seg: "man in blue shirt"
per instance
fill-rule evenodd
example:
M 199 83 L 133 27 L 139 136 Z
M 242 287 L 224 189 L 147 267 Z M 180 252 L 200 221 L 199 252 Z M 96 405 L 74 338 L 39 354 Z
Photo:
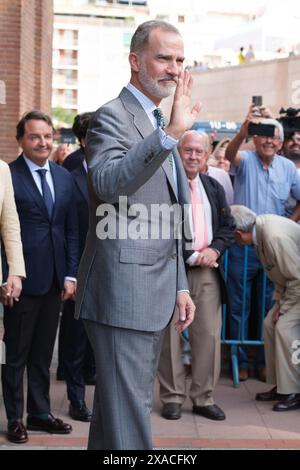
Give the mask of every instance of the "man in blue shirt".
M 290 195 L 300 202 L 300 178 L 292 162 L 278 154 L 284 138 L 283 129 L 277 120 L 257 118 L 255 114 L 255 108 L 251 106 L 248 114 L 239 132 L 226 148 L 226 157 L 230 162 L 235 171 L 234 198 L 234 204 L 243 205 L 253 210 L 257 215 L 264 214 L 276 214 L 282 216 L 287 216 L 287 202 Z M 271 283 L 267 282 L 265 307 L 262 306 L 262 279 L 263 269 L 253 246 L 249 246 L 248 257 L 248 265 L 245 298 L 243 293 L 244 248 L 235 244 L 230 250 L 229 260 L 228 288 L 231 293 L 230 300 L 230 318 L 231 338 L 236 339 L 248 339 L 248 323 L 250 311 L 250 301 L 251 289 L 254 279 L 258 280 L 256 295 L 258 302 L 258 313 L 264 307 L 265 313 L 272 307 L 272 298 L 273 288 Z M 248 135 L 248 122 L 259 122 L 275 126 L 275 132 L 273 137 L 253 136 L 254 151 L 239 151 L 244 140 Z M 249 362 L 245 348 L 239 348 L 240 380 L 246 380 L 248 376 Z M 258 371 L 259 378 L 264 379 L 264 357 L 262 348 L 257 348 L 256 357 L 254 363 L 255 367 Z M 300 206 L 298 202 L 290 219 L 297 221 L 300 216 Z M 242 311 L 245 318 L 242 322 Z

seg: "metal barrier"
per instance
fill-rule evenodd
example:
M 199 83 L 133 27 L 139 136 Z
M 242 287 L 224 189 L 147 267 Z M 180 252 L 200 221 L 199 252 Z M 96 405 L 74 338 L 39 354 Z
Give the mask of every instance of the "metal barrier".
M 244 258 L 243 281 L 243 294 L 240 336 L 238 339 L 226 339 L 227 320 L 229 322 L 229 315 L 227 315 L 227 306 L 223 303 L 222 312 L 222 324 L 221 343 L 231 345 L 231 358 L 233 378 L 233 383 L 234 387 L 239 387 L 239 376 L 238 353 L 238 346 L 244 345 L 247 346 L 261 346 L 264 344 L 262 327 L 265 313 L 267 278 L 266 273 L 263 274 L 262 299 L 262 303 L 259 318 L 259 324 L 261 328 L 259 338 L 259 340 L 249 340 L 244 337 L 245 325 L 246 294 L 247 284 L 248 254 L 248 246 L 244 246 Z M 228 269 L 230 269 L 228 261 L 228 251 L 226 251 L 224 255 L 224 261 L 225 281 L 227 281 L 228 275 Z

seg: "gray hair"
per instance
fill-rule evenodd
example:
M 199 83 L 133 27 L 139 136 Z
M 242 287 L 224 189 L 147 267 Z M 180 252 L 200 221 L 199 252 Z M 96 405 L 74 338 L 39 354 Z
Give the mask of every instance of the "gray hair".
M 241 231 L 244 232 L 251 232 L 256 220 L 256 213 L 254 212 L 250 209 L 242 205 L 231 205 L 230 207 L 231 211 L 231 215 L 233 216 L 236 226 L 236 229 Z
M 262 118 L 261 120 L 260 118 L 260 123 L 270 125 L 276 126 L 274 127 L 277 128 L 279 132 L 279 137 L 282 142 L 284 141 L 284 132 L 282 124 L 275 119 L 269 118 Z
M 191 134 L 193 134 L 199 136 L 203 138 L 204 150 L 206 152 L 211 152 L 211 148 L 208 134 L 206 132 L 193 130 L 187 130 L 189 131 L 185 131 L 180 138 L 178 144 L 178 149 L 180 149 L 185 138 L 186 137 Z
M 157 28 L 180 35 L 179 30 L 174 26 L 164 21 L 158 20 L 151 20 L 145 22 L 138 26 L 131 40 L 130 48 L 130 52 L 140 53 L 148 46 L 149 38 L 151 31 Z

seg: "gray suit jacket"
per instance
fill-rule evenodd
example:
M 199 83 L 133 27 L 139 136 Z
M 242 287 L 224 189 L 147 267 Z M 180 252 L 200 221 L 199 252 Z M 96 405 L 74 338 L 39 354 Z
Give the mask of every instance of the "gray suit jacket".
M 174 310 L 177 290 L 188 289 L 182 253 L 182 242 L 175 239 L 174 232 L 181 224 L 181 220 L 172 221 L 170 229 L 171 236 L 166 237 L 160 232 L 158 238 L 132 239 L 119 236 L 118 229 L 121 219 L 126 230 L 131 227 L 135 217 L 129 215 L 127 221 L 123 218 L 119 197 L 127 196 L 127 207 L 133 209 L 139 208 L 133 204 L 142 204 L 139 221 L 147 225 L 153 204 L 170 206 L 174 204 L 189 204 L 189 191 L 186 176 L 177 151 L 172 151 L 177 171 L 177 189 L 174 182 L 171 165 L 167 157 L 171 152 L 162 148 L 158 129 L 154 130 L 148 117 L 139 102 L 125 87 L 117 98 L 103 106 L 97 111 L 87 135 L 87 156 L 89 171 L 90 213 L 90 225 L 85 249 L 79 269 L 76 308 L 76 316 L 103 324 L 145 331 L 159 331 L 167 325 Z M 117 216 L 117 238 L 99 239 L 95 233 L 105 220 L 104 209 Z M 148 225 L 148 234 L 160 225 L 152 220 Z
M 296 223 L 286 218 L 276 215 L 269 214 L 265 215 L 261 215 L 256 218 L 257 253 L 268 277 L 273 281 L 275 286 L 274 299 L 280 302 L 280 311 L 283 313 L 294 310 L 299 312 L 300 296 L 300 226 Z

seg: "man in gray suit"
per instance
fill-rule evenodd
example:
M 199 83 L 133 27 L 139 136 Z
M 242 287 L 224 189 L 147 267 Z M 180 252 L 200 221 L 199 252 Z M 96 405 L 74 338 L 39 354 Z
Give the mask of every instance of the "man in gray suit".
M 300 228 L 298 224 L 286 218 L 270 214 L 265 214 L 258 216 L 251 210 L 243 206 L 233 205 L 231 211 L 236 223 L 236 238 L 239 243 L 249 245 L 254 244 L 259 258 L 268 276 L 274 283 L 275 288 L 274 295 L 275 302 L 264 321 L 264 333 L 266 361 L 267 382 L 276 385 L 270 391 L 256 394 L 256 401 L 279 401 L 273 405 L 273 411 L 287 411 L 300 408 L 300 372 L 299 363 L 300 323 Z
M 175 146 L 183 132 L 192 126 L 200 109 L 200 103 L 190 108 L 192 81 L 189 72 L 183 72 L 183 42 L 178 30 L 170 24 L 160 21 L 149 21 L 139 26 L 132 39 L 129 59 L 131 70 L 131 81 L 118 97 L 100 108 L 96 113 L 87 135 L 87 156 L 89 171 L 90 209 L 90 226 L 78 278 L 77 313 L 83 320 L 95 354 L 97 379 L 88 449 L 152 449 L 150 419 L 153 383 L 156 372 L 162 334 L 172 317 L 176 304 L 179 309 L 179 319 L 175 327 L 179 333 L 193 321 L 195 307 L 189 295 L 180 241 L 176 235 L 182 221 L 175 209 L 190 201 L 186 177 Z M 164 128 L 161 111 L 158 107 L 162 99 L 170 95 L 176 89 L 169 124 Z M 158 208 L 163 209 L 159 216 L 153 215 Z M 168 220 L 167 211 L 172 215 Z M 169 229 L 168 235 L 163 231 Z

